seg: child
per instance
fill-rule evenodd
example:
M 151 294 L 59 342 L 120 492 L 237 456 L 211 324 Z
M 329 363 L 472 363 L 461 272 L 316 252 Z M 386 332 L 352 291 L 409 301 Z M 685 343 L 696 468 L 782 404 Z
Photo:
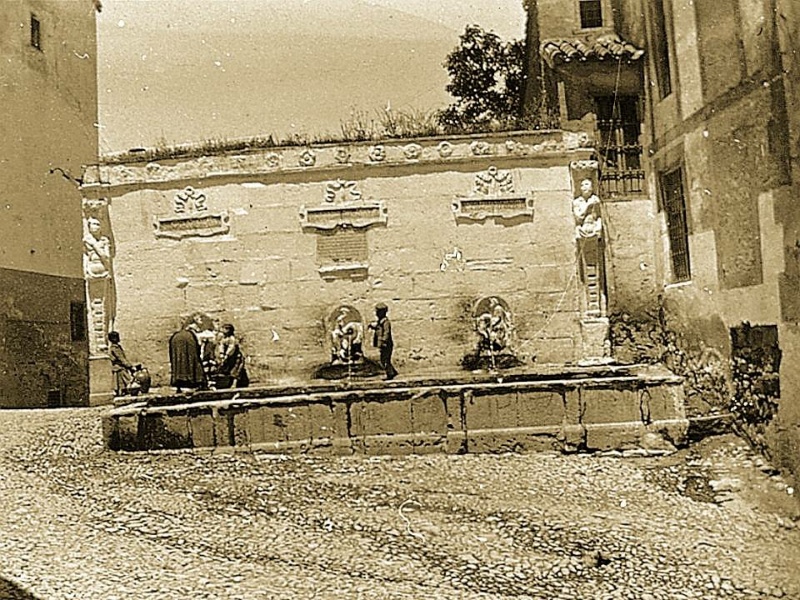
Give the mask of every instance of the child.
M 380 362 L 386 373 L 386 380 L 392 380 L 398 373 L 392 364 L 391 359 L 393 351 L 393 341 L 391 328 L 391 324 L 387 316 L 388 310 L 387 304 L 382 303 L 378 303 L 375 308 L 377 322 L 369 324 L 369 328 L 374 330 L 373 339 L 373 346 L 379 349 L 380 355 Z

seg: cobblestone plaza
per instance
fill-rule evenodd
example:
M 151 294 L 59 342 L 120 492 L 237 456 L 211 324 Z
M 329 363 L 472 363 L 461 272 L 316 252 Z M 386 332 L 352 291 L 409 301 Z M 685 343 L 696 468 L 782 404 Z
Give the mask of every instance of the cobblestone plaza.
M 559 454 L 320 458 L 240 454 L 179 452 L 115 454 L 104 449 L 99 425 L 101 409 L 67 409 L 54 411 L 6 411 L 0 414 L 0 577 L 41 599 L 319 599 L 436 598 L 446 599 L 611 598 L 650 599 L 800 597 L 800 535 L 797 504 L 784 480 L 734 436 L 713 437 L 670 456 L 641 458 L 635 452 L 564 456 Z M 5 598 L 32 598 L 9 590 Z

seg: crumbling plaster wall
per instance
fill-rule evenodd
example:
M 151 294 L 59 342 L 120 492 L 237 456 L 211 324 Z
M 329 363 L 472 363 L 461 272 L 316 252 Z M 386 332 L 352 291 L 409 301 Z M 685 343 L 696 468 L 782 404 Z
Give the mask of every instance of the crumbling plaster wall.
M 762 0 L 740 0 L 725 12 L 727 22 L 718 21 L 719 10 L 689 2 L 673 2 L 672 11 L 677 73 L 673 93 L 662 101 L 653 98 L 653 124 L 651 190 L 656 198 L 658 174 L 683 166 L 691 262 L 691 281 L 672 283 L 665 216 L 659 211 L 660 249 L 658 256 L 659 278 L 664 285 L 664 302 L 670 325 L 682 335 L 683 343 L 699 355 L 710 349 L 712 356 L 730 357 L 730 329 L 746 322 L 756 325 L 777 325 L 782 358 L 780 377 L 781 396 L 777 415 L 767 426 L 764 437 L 776 459 L 795 473 L 799 472 L 800 381 L 795 370 L 800 361 L 797 324 L 800 319 L 800 281 L 797 264 L 797 186 L 791 172 L 797 156 L 797 87 L 798 59 L 796 55 L 797 3 Z M 713 62 L 723 59 L 738 67 L 728 73 L 714 67 Z

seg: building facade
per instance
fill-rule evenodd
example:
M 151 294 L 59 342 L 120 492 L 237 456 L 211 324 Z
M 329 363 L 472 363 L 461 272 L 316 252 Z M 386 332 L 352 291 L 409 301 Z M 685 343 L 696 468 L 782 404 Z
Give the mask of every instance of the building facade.
M 98 155 L 95 2 L 63 2 L 56 0 L 8 0 L 0 3 L 0 54 L 3 60 L 0 93 L 3 117 L 0 121 L 0 160 L 3 176 L 0 183 L 2 217 L 0 228 L 0 407 L 76 406 L 88 403 L 88 335 L 85 315 L 86 297 L 83 263 L 82 198 L 77 185 L 84 165 L 95 163 Z
M 697 356 L 696 367 L 724 370 L 729 388 L 728 404 L 743 425 L 785 467 L 797 473 L 800 466 L 800 329 L 799 212 L 795 206 L 798 190 L 798 84 L 800 77 L 797 49 L 799 6 L 790 0 L 574 0 L 541 0 L 531 3 L 529 34 L 538 35 L 528 59 L 535 72 L 529 79 L 546 101 L 559 109 L 564 122 L 587 118 L 599 133 L 598 155 L 606 194 L 621 198 L 647 196 L 657 217 L 649 224 L 656 240 L 655 269 L 660 310 L 687 353 Z

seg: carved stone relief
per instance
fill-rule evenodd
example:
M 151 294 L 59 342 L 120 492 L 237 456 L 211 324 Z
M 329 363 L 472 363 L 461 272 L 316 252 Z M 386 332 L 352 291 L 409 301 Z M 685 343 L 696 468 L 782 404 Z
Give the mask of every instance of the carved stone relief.
M 316 161 L 316 155 L 314 151 L 310 149 L 306 149 L 301 152 L 298 161 L 299 165 L 303 167 L 311 167 L 315 165 Z
M 377 225 L 387 225 L 388 213 L 382 201 L 365 201 L 355 181 L 338 180 L 328 182 L 325 186 L 322 204 L 314 207 L 300 207 L 300 222 L 303 230 L 317 233 L 317 258 L 319 266 L 319 274 L 325 279 L 345 278 L 360 279 L 366 277 L 368 268 L 368 247 L 366 233 L 368 228 Z
M 387 156 L 385 146 L 381 144 L 377 144 L 369 148 L 368 153 L 369 159 L 374 162 L 381 162 L 385 160 Z
M 205 237 L 226 234 L 230 229 L 230 218 L 227 211 L 211 212 L 208 207 L 206 195 L 189 186 L 175 195 L 173 199 L 173 215 L 165 216 L 157 216 L 153 219 L 156 238 L 181 239 L 188 237 Z
M 488 142 L 481 140 L 477 140 L 470 143 L 470 149 L 473 155 L 478 156 L 483 156 L 491 154 L 492 146 Z
M 511 172 L 498 169 L 492 165 L 487 171 L 476 174 L 473 187 L 473 194 L 468 197 L 461 197 L 454 200 L 452 209 L 457 219 L 482 220 L 491 217 L 510 219 L 510 218 L 529 217 L 533 215 L 533 196 L 515 193 L 513 178 Z
M 438 144 L 437 148 L 438 154 L 439 152 L 440 157 L 445 158 L 452 156 L 454 150 L 451 142 L 443 141 Z
M 388 218 L 388 213 L 382 201 L 364 201 L 358 188 L 356 182 L 340 180 L 336 180 L 326 184 L 324 195 L 324 204 L 314 207 L 301 207 L 300 214 L 301 225 L 304 229 L 321 230 L 331 230 L 342 227 L 364 228 L 380 224 L 386 225 Z
M 422 153 L 422 146 L 416 143 L 410 143 L 403 148 L 403 152 L 406 159 L 411 160 L 415 160 L 419 159 Z

